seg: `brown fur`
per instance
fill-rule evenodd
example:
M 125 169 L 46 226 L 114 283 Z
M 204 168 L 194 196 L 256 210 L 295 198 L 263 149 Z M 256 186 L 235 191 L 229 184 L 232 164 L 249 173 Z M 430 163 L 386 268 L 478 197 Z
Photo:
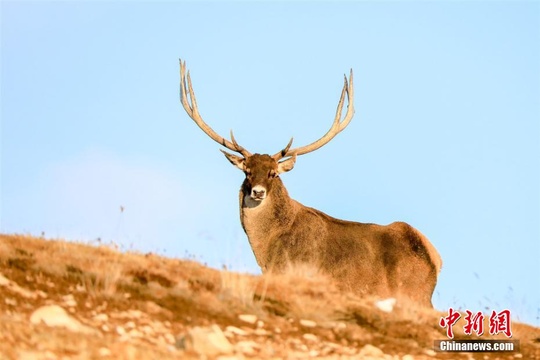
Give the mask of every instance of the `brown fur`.
M 305 206 L 290 198 L 279 176 L 275 175 L 279 163 L 270 156 L 255 154 L 245 159 L 228 154 L 229 160 L 245 171 L 246 177 L 240 190 L 240 215 L 242 225 L 247 235 L 257 261 L 263 271 L 284 272 L 289 265 L 303 263 L 315 266 L 331 276 L 342 289 L 362 295 L 370 294 L 382 297 L 405 297 L 425 306 L 431 306 L 431 299 L 442 264 L 440 256 L 429 240 L 417 230 L 404 222 L 396 222 L 386 226 L 353 222 L 336 219 L 318 210 Z M 255 202 L 250 198 L 251 190 L 256 185 L 264 186 L 268 195 L 263 201 Z

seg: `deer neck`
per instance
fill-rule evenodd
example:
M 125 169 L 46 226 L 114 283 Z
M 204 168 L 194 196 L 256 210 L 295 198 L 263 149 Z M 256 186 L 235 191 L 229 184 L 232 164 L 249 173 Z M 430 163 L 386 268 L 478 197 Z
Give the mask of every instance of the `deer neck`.
M 266 267 L 266 263 L 269 247 L 274 240 L 279 238 L 280 232 L 287 228 L 294 220 L 297 209 L 297 203 L 289 197 L 288 193 L 281 180 L 278 177 L 272 187 L 272 191 L 268 195 L 265 200 L 261 202 L 257 202 L 251 199 L 245 181 L 239 193 L 241 223 L 247 235 L 254 254 L 259 265 L 264 271 Z

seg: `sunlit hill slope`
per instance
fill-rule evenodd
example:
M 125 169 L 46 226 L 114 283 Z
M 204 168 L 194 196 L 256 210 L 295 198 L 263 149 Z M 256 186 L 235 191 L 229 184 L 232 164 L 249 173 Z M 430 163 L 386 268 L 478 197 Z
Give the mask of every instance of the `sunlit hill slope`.
M 520 340 L 520 351 L 509 353 L 442 353 L 434 351 L 433 341 L 446 339 L 446 331 L 438 325 L 440 317 L 446 314 L 433 310 L 419 309 L 410 304 L 396 303 L 388 313 L 378 306 L 375 299 L 363 299 L 338 291 L 328 279 L 307 268 L 295 268 L 285 275 L 256 276 L 212 269 L 193 261 L 167 258 L 151 254 L 120 252 L 112 246 L 94 246 L 78 243 L 16 235 L 0 235 L 0 359 L 302 359 L 307 358 L 334 359 L 536 359 L 540 359 L 540 329 L 513 322 L 513 339 Z M 460 323 L 453 328 L 457 338 L 475 339 L 464 334 Z

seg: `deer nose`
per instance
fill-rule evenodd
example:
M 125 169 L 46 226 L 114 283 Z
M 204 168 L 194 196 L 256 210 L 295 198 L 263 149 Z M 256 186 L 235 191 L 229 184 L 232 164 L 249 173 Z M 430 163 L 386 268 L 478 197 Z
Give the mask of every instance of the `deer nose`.
M 252 189 L 252 195 L 251 197 L 255 199 L 263 199 L 265 196 L 265 192 L 266 192 L 264 188 L 260 186 L 257 186 Z

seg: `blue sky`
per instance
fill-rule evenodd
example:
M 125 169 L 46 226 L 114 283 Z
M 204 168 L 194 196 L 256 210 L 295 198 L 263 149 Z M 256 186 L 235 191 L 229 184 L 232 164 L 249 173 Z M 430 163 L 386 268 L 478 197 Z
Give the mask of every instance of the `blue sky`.
M 187 60 L 203 117 L 222 136 L 234 129 L 237 140 L 252 152 L 275 153 L 294 135 L 296 145 L 303 145 L 321 136 L 331 124 L 341 89 L 343 74 L 354 68 L 356 115 L 347 129 L 322 149 L 299 158 L 293 171 L 282 176 L 292 198 L 339 218 L 385 224 L 398 220 L 406 221 L 427 235 L 443 256 L 444 265 L 433 300 L 441 311 L 451 306 L 476 311 L 511 309 L 514 319 L 540 326 L 540 2 L 264 2 L 260 3 L 26 2 L 1 2 L 1 166 L 0 231 L 90 241 L 100 238 L 137 251 L 154 251 L 174 257 L 192 256 L 216 268 L 224 264 L 238 271 L 259 272 L 238 217 L 238 190 L 244 175 L 228 163 L 215 144 L 192 123 L 179 104 L 179 58 Z

